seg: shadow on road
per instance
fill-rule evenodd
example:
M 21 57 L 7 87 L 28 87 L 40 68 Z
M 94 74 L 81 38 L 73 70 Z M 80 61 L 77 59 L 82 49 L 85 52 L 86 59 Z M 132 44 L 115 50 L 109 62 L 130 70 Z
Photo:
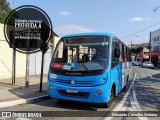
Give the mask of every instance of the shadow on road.
M 153 79 L 150 77 L 150 74 L 147 74 L 146 69 L 144 69 L 144 71 L 141 71 L 145 73 L 146 72 L 147 75 L 146 76 L 142 76 L 140 72 L 138 71 L 140 70 L 133 70 L 136 72 L 137 76 L 136 81 L 135 79 L 135 84 L 136 96 L 140 105 L 142 106 L 142 112 L 143 110 L 145 111 L 160 110 L 160 80 L 157 80 L 160 79 L 160 73 L 156 74 L 153 74 L 152 76 L 159 79 Z

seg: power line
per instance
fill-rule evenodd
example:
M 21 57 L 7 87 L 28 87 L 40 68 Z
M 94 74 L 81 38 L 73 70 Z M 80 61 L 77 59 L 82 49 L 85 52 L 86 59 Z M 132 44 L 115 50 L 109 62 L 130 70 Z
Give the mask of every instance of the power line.
M 152 27 L 158 25 L 156 24 L 160 24 L 160 21 L 146 28 L 136 32 L 122 37 L 120 38 L 126 38 L 134 35 L 144 31 Z

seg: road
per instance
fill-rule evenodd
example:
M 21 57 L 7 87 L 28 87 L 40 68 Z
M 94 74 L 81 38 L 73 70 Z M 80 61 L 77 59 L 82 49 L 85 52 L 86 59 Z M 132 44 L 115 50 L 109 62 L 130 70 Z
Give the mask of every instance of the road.
M 133 73 L 125 90 L 124 88 L 121 93 L 117 96 L 116 96 L 112 105 L 110 108 L 106 108 L 98 104 L 92 104 L 79 102 L 67 101 L 62 102 L 58 102 L 54 99 L 50 99 L 42 101 L 36 103 L 20 105 L 6 108 L 0 109 L 0 111 L 53 111 L 49 113 L 47 114 L 51 114 L 55 112 L 54 111 L 62 111 L 58 113 L 60 116 L 63 115 L 67 114 L 68 117 L 45 117 L 42 119 L 52 119 L 57 120 L 61 119 L 68 120 L 74 119 L 77 120 L 77 119 L 81 120 L 85 119 L 110 120 L 141 120 L 156 120 L 160 119 L 160 117 L 146 117 L 148 116 L 142 117 L 116 117 L 112 116 L 114 112 L 115 111 L 140 111 L 138 112 L 145 111 L 155 111 L 160 112 L 160 69 L 154 69 L 156 70 L 151 69 L 143 68 L 139 66 L 133 66 Z M 22 118 L 16 118 L 13 119 L 19 120 L 23 120 Z M 109 111 L 112 115 L 108 116 Z M 7 118 L 9 120 L 14 118 Z M 34 119 L 32 118 L 26 118 L 28 119 Z M 6 119 L 6 118 L 0 118 L 1 119 Z M 97 115 L 97 117 L 93 117 Z M 82 116 L 84 115 L 85 117 Z M 39 119 L 38 117 L 37 120 Z

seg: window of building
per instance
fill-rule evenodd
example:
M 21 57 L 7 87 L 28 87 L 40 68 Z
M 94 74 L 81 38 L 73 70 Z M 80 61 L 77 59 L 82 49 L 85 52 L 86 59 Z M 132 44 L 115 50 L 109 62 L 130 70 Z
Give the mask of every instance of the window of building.
M 153 51 L 159 51 L 159 46 L 154 46 L 153 49 Z

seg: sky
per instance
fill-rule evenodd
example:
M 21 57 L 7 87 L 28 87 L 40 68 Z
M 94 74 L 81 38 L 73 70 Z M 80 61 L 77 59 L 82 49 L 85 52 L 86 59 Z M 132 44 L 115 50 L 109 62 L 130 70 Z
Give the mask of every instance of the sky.
M 108 32 L 113 33 L 120 39 L 127 44 L 131 43 L 136 44 L 147 42 L 149 42 L 149 33 L 158 29 L 160 29 L 160 9 L 155 13 L 153 11 L 154 7 L 159 6 L 160 2 L 159 0 L 8 0 L 10 4 L 11 8 L 16 8 L 23 5 L 33 5 L 39 7 L 45 11 L 51 19 L 53 27 L 53 31 L 61 37 L 64 35 L 69 34 L 83 32 Z M 143 32 L 137 32 L 143 30 Z

